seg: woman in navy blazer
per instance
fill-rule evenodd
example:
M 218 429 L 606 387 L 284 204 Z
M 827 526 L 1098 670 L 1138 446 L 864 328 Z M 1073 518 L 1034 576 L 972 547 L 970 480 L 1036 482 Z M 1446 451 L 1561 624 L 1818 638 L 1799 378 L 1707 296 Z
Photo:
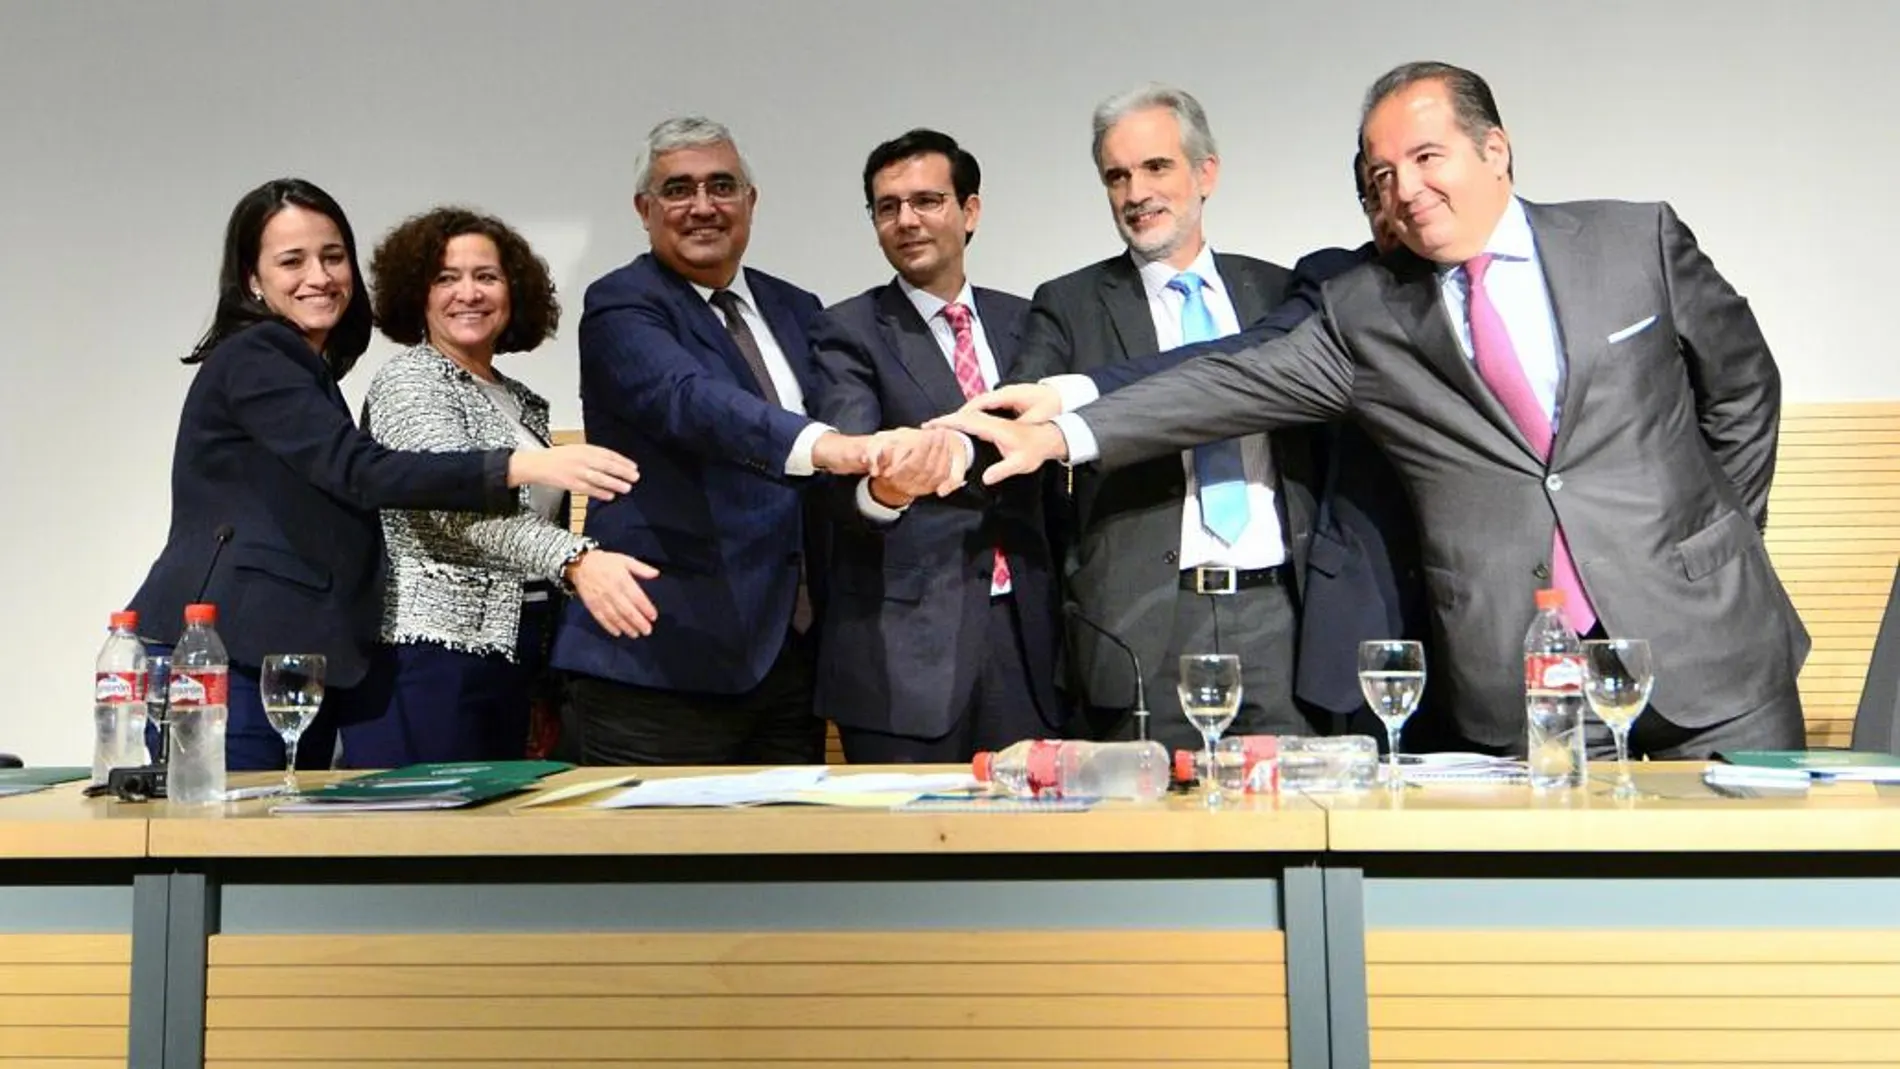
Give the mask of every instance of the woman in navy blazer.
M 200 365 L 182 410 L 172 466 L 172 513 L 167 542 L 132 602 L 151 641 L 170 645 L 178 638 L 185 604 L 204 600 L 220 606 L 219 630 L 231 657 L 226 766 L 234 770 L 282 768 L 285 748 L 264 717 L 256 683 L 261 659 L 271 653 L 319 653 L 328 659 L 326 700 L 299 749 L 312 767 L 328 767 L 339 722 L 381 711 L 381 684 L 372 664 L 379 629 L 384 562 L 378 509 L 386 507 L 503 511 L 515 508 L 514 486 L 547 485 L 606 499 L 629 489 L 638 469 L 621 455 L 588 445 L 528 452 L 410 453 L 385 449 L 356 427 L 337 384 L 367 346 L 371 323 L 369 303 L 359 291 L 355 237 L 341 209 L 327 193 L 302 179 L 278 179 L 241 198 L 227 225 L 217 307 L 211 327 L 184 362 Z

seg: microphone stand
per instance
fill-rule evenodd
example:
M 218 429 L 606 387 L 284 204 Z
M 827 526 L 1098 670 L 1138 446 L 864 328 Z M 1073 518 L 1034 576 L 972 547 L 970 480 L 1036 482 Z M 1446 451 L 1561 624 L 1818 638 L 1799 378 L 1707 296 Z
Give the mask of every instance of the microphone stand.
M 1075 602 L 1067 602 L 1064 608 L 1065 616 L 1081 624 L 1109 641 L 1128 656 L 1134 676 L 1135 690 L 1134 708 L 1130 711 L 1135 723 L 1137 741 L 1149 741 L 1148 727 L 1150 714 L 1145 697 L 1145 683 L 1139 659 L 1130 646 L 1118 636 L 1082 613 Z

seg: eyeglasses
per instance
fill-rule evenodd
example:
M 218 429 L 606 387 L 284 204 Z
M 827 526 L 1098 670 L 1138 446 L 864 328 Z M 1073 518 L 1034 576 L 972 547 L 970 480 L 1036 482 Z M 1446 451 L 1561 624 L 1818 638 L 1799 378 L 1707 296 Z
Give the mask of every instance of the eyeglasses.
M 946 191 L 921 191 L 905 197 L 885 197 L 877 200 L 867 208 L 874 222 L 881 225 L 891 223 L 897 220 L 904 205 L 908 205 L 919 216 L 937 216 L 942 214 L 954 196 Z
M 668 208 L 683 207 L 695 201 L 702 189 L 710 201 L 719 205 L 730 205 L 739 201 L 750 187 L 745 182 L 734 176 L 722 174 L 699 180 L 682 177 L 668 179 L 650 193 Z

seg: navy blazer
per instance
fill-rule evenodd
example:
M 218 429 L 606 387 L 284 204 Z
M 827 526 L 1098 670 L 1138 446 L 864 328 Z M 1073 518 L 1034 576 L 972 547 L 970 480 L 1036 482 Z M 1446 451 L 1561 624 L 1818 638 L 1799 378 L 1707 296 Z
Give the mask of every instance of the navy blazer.
M 1301 700 L 1335 714 L 1349 715 L 1365 708 L 1357 677 L 1357 647 L 1361 641 L 1396 638 L 1427 639 L 1429 620 L 1420 570 L 1416 520 L 1399 476 L 1387 457 L 1356 424 L 1332 423 L 1314 444 L 1316 470 L 1324 472 L 1302 590 L 1295 695 Z M 1376 249 L 1370 242 L 1355 250 L 1328 248 L 1304 256 L 1294 267 L 1287 299 L 1240 334 L 1250 344 L 1288 333 L 1321 308 L 1323 282 L 1376 259 Z M 1182 362 L 1171 350 L 1137 360 L 1106 365 L 1087 373 L 1104 394 Z
M 588 508 L 584 530 L 604 548 L 639 558 L 657 567 L 660 577 L 643 584 L 660 613 L 651 636 L 613 639 L 577 601 L 567 604 L 551 657 L 555 667 L 635 686 L 732 695 L 756 687 L 781 652 L 792 621 L 801 568 L 807 557 L 801 486 L 810 480 L 784 474 L 794 440 L 813 421 L 767 400 L 717 313 L 687 281 L 648 254 L 600 278 L 587 289 L 579 332 L 580 388 L 586 439 L 637 460 L 642 477 L 631 493 Z M 746 269 L 746 283 L 808 400 L 816 391 L 809 344 L 810 325 L 822 308 L 815 295 L 761 272 Z M 810 575 L 814 602 L 821 601 L 821 569 Z
M 994 548 L 1005 551 L 1037 709 L 1053 731 L 1063 721 L 1055 689 L 1058 602 L 1038 479 L 1014 479 L 994 488 L 981 487 L 980 470 L 996 453 L 981 449 L 966 489 L 945 498 L 919 497 L 896 522 L 884 526 L 864 519 L 855 504 L 858 479 L 838 480 L 827 494 L 836 519 L 816 683 L 816 705 L 822 715 L 841 724 L 909 737 L 934 739 L 950 731 L 969 704 L 987 655 Z M 895 281 L 827 309 L 815 328 L 814 343 L 822 388 L 814 411 L 819 419 L 850 435 L 918 424 L 961 407 L 965 399 L 948 360 L 914 305 Z M 1002 378 L 1010 375 L 1029 307 L 1024 299 L 988 289 L 973 289 L 976 312 Z
M 356 426 L 328 366 L 299 333 L 279 321 L 245 327 L 212 350 L 198 368 L 182 409 L 172 465 L 172 513 L 166 544 L 129 606 L 140 613 L 141 634 L 154 642 L 174 643 L 182 628 L 183 607 L 199 596 L 220 608 L 218 630 L 234 663 L 255 668 L 268 653 L 313 652 L 327 657 L 327 682 L 336 687 L 351 687 L 364 677 L 381 625 L 384 558 L 379 508 L 506 511 L 516 508 L 516 494 L 506 486 L 509 451 L 478 453 L 418 453 L 387 450 Z M 228 542 L 220 551 L 220 529 L 229 527 Z

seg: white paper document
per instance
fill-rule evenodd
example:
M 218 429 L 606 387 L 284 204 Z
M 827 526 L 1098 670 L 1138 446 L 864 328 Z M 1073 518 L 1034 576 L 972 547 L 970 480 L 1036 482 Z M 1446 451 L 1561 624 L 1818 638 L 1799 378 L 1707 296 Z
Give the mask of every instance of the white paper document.
M 896 806 L 926 794 L 972 789 L 977 783 L 970 773 L 853 773 L 833 775 L 823 766 L 800 766 L 769 769 L 751 773 L 677 777 L 648 780 L 614 794 L 594 806 L 607 809 L 657 807 L 717 807 L 792 803 L 827 805 Z

